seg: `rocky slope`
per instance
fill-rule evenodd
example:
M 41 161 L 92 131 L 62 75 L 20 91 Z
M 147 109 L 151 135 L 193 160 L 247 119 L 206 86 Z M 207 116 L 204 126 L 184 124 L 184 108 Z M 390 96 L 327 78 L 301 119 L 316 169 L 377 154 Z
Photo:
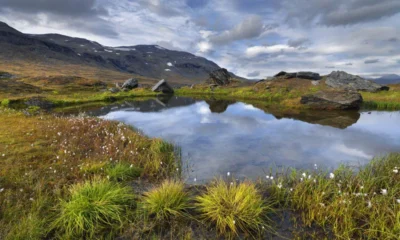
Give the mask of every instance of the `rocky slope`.
M 180 81 L 188 83 L 192 82 L 195 83 L 204 81 L 208 76 L 210 72 L 220 68 L 217 64 L 204 58 L 186 52 L 169 50 L 156 45 L 142 45 L 132 46 L 110 47 L 104 46 L 96 42 L 85 39 L 75 38 L 57 34 L 51 34 L 35 35 L 22 33 L 0 21 L 0 59 L 10 62 L 19 60 L 37 63 L 52 64 L 60 64 L 85 65 L 99 68 L 100 69 L 109 69 L 130 74 L 157 79 L 164 78 L 168 80 Z

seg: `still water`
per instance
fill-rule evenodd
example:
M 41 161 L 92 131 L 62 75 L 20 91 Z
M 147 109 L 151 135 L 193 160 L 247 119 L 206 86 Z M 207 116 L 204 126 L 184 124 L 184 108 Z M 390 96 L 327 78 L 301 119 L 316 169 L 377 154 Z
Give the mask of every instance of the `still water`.
M 270 168 L 291 167 L 302 169 L 313 169 L 315 166 L 329 170 L 343 163 L 353 166 L 360 166 L 368 162 L 375 156 L 391 152 L 400 151 L 400 112 L 363 111 L 357 112 L 285 112 L 263 108 L 256 108 L 257 104 L 250 104 L 239 102 L 212 100 L 203 101 L 188 98 L 172 97 L 161 99 L 155 99 L 144 101 L 128 102 L 92 111 L 91 114 L 113 120 L 117 120 L 133 126 L 139 129 L 147 135 L 153 137 L 160 137 L 181 147 L 183 160 L 190 168 L 187 178 L 190 182 L 195 178 L 199 181 L 204 181 L 229 172 L 240 178 L 244 177 L 253 178 L 264 176 Z

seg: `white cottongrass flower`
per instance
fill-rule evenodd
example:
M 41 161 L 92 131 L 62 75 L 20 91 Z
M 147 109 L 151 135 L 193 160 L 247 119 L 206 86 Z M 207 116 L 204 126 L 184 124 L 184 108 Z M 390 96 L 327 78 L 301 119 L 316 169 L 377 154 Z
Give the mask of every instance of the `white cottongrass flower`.
M 396 199 L 396 201 L 399 205 L 400 203 L 400 199 Z
M 266 175 L 266 179 L 269 179 L 271 177 L 268 175 Z
M 381 189 L 381 194 L 383 195 L 387 195 L 388 193 L 387 189 Z
M 230 172 L 227 172 L 227 176 L 230 176 Z
M 272 180 L 275 178 L 272 176 L 269 178 Z
M 330 179 L 333 179 L 335 177 L 334 173 L 330 173 L 329 176 Z
M 300 178 L 301 183 L 303 180 L 303 178 Z
M 398 169 L 393 169 L 393 172 L 397 174 L 399 171 Z
M 4 188 L 1 188 L 0 191 L 0 193 L 4 191 Z
M 131 169 L 133 166 L 133 164 L 131 164 L 130 167 Z
M 280 183 L 276 186 L 280 189 L 282 188 L 282 184 Z
M 303 172 L 302 175 L 304 178 L 307 176 L 305 172 Z
M 325 207 L 325 204 L 324 203 L 320 203 L 318 204 L 322 207 Z
M 194 182 L 198 181 L 197 180 L 197 178 L 194 178 Z
M 236 223 L 234 219 L 233 222 L 234 225 Z
M 2 157 L 5 157 L 5 154 L 2 154 Z
M 370 208 L 372 207 L 372 205 L 371 201 L 368 201 L 367 204 L 368 204 L 367 207 Z

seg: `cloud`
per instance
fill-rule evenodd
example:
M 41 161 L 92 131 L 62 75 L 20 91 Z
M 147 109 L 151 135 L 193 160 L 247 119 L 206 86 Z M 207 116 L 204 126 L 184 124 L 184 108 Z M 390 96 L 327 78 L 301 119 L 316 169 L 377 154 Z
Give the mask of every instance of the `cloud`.
M 258 77 L 260 75 L 260 71 L 254 71 L 249 73 L 248 72 L 247 77 Z
M 209 0 L 186 0 L 186 3 L 189 7 L 194 9 L 201 8 L 205 7 L 209 2 Z
M 5 8 L 28 13 L 48 13 L 59 14 L 69 16 L 90 16 L 107 15 L 108 11 L 103 7 L 98 5 L 96 0 L 70 0 L 66 1 L 62 0 L 42 0 L 38 1 L 26 0 L 0 0 L 0 8 L 4 9 Z
M 400 12 L 400 1 L 396 0 L 383 0 L 379 1 L 371 0 L 354 0 L 350 1 L 346 0 L 338 0 L 334 1 L 326 0 L 285 0 L 282 5 L 285 13 L 287 14 L 286 21 L 293 23 L 306 23 L 310 24 L 315 23 L 327 26 L 342 26 L 375 21 L 383 18 L 392 16 Z
M 297 39 L 292 39 L 288 40 L 288 46 L 297 48 L 300 47 L 309 42 L 309 39 L 307 38 L 299 38 Z
M 346 66 L 352 66 L 353 65 L 350 61 L 349 63 L 345 63 Z
M 34 24 L 36 28 L 41 25 L 44 26 L 50 26 L 55 29 L 62 29 L 64 28 L 69 30 L 74 29 L 78 31 L 87 32 L 112 38 L 116 38 L 118 35 L 113 25 L 105 19 L 109 14 L 108 10 L 102 6 L 95 0 L 72 0 L 68 1 L 58 0 L 42 0 L 38 1 L 24 0 L 0 0 L 0 12 L 2 18 L 8 19 L 12 22 L 25 22 L 29 24 Z
M 329 69 L 333 69 L 337 67 L 333 66 L 325 66 L 325 68 Z
M 153 0 L 152 0 L 139 0 L 139 4 L 140 4 L 142 8 L 146 8 L 152 12 L 160 16 L 167 17 L 178 16 L 182 13 L 181 12 L 178 7 L 176 1 Z
M 279 45 L 263 46 L 256 46 L 250 47 L 246 49 L 246 55 L 249 57 L 255 57 L 262 54 L 276 54 L 280 53 L 282 54 L 286 52 L 294 52 L 299 51 L 295 48 L 287 45 L 281 44 L 277 44 Z
M 398 40 L 398 38 L 394 37 L 390 38 L 387 40 L 390 42 L 397 42 Z
M 264 32 L 264 26 L 262 18 L 259 16 L 251 16 L 243 21 L 239 24 L 234 27 L 233 29 L 225 31 L 218 35 L 216 35 L 210 36 L 210 40 L 213 44 L 222 45 L 235 41 L 240 40 L 246 39 L 250 39 L 258 37 Z
M 379 61 L 379 59 L 372 59 L 368 60 L 363 61 L 365 62 L 363 63 L 368 64 L 378 63 Z

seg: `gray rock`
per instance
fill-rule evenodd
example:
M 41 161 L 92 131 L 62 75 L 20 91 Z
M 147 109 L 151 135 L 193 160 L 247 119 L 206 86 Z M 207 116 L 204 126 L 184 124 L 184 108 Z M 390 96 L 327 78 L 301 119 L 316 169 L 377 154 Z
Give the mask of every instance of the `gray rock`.
M 6 72 L 1 72 L 0 70 L 0 79 L 9 79 L 14 78 L 14 75 L 11 74 Z
M 355 109 L 359 109 L 363 101 L 362 96 L 358 92 L 354 91 L 338 90 L 332 91 L 321 91 L 314 94 L 307 95 L 301 97 L 300 103 L 307 105 L 312 109 L 327 110 L 340 110 Z
M 116 93 L 120 92 L 120 89 L 118 88 L 112 87 L 114 88 L 110 88 L 109 91 L 112 93 Z
M 223 68 L 221 68 L 214 71 L 209 74 L 209 78 L 206 82 L 206 83 L 211 84 L 215 84 L 220 86 L 227 85 L 231 83 L 231 76 L 227 70 Z
M 310 72 L 294 72 L 290 73 L 283 71 L 280 72 L 273 77 L 280 78 L 282 78 L 287 79 L 296 78 L 312 80 L 320 80 L 321 78 L 319 74 L 320 73 Z
M 328 75 L 326 80 L 326 84 L 331 87 L 340 89 L 344 89 L 360 91 L 375 92 L 385 90 L 389 90 L 389 87 L 380 85 L 372 81 L 361 78 L 360 76 L 349 74 L 343 71 L 334 71 Z
M 298 78 L 303 79 L 316 80 L 320 80 L 321 78 L 319 73 L 311 72 L 298 72 L 296 76 Z
M 174 91 L 172 87 L 163 79 L 161 80 L 157 83 L 157 84 L 153 86 L 152 91 L 156 92 L 169 93 L 174 93 Z
M 138 80 L 134 78 L 131 78 L 127 80 L 123 83 L 122 88 L 131 90 L 132 89 L 137 88 L 139 84 L 138 85 Z

